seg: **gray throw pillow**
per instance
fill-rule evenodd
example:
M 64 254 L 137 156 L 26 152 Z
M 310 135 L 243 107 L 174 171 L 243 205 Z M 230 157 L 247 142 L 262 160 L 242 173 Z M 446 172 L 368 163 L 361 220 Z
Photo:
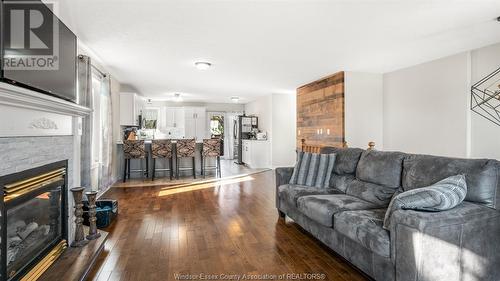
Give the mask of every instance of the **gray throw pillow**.
M 289 183 L 319 188 L 327 188 L 329 184 L 335 161 L 335 154 L 319 154 L 302 152 L 298 152 L 298 160 L 296 164 L 291 178 Z
M 399 209 L 408 210 L 431 211 L 442 211 L 454 208 L 464 200 L 467 192 L 467 187 L 466 180 L 464 175 L 455 175 L 442 180 L 430 186 L 421 188 L 414 189 L 395 195 L 392 199 L 385 215 L 383 228 L 390 230 L 390 220 L 393 212 Z

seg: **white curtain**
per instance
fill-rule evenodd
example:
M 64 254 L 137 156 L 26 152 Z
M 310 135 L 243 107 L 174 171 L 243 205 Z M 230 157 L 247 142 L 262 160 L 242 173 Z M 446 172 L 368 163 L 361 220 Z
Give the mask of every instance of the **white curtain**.
M 90 115 L 83 118 L 82 123 L 81 152 L 81 186 L 90 189 L 91 187 L 91 176 L 92 154 L 91 146 L 92 140 L 93 120 L 93 116 Z M 78 96 L 79 104 L 93 109 L 92 82 L 92 73 L 91 60 L 89 56 L 80 55 L 78 58 Z
M 78 62 L 78 80 L 79 104 L 93 109 L 93 113 L 83 119 L 82 132 L 81 167 L 81 185 L 88 190 L 100 191 L 105 189 L 113 183 L 112 174 L 112 153 L 113 149 L 112 138 L 112 110 L 110 84 L 110 76 L 106 74 L 101 73 L 92 67 L 91 58 L 87 56 L 80 55 Z
M 101 144 L 101 159 L 99 177 L 99 190 L 103 190 L 113 184 L 112 173 L 112 164 L 113 140 L 112 136 L 113 120 L 112 115 L 111 82 L 109 74 L 102 78 L 100 98 L 101 98 L 100 104 Z

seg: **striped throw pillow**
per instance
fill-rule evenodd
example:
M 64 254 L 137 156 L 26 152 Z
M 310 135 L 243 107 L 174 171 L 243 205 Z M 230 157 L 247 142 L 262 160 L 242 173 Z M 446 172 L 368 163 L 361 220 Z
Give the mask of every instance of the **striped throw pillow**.
M 335 154 L 319 154 L 302 152 L 298 152 L 298 160 L 295 166 L 290 182 L 290 184 L 302 185 L 319 188 L 328 188 L 335 161 Z
M 393 212 L 399 209 L 407 210 L 430 211 L 442 211 L 452 209 L 464 200 L 467 192 L 467 187 L 465 175 L 455 175 L 444 179 L 430 186 L 421 188 L 414 189 L 395 195 L 391 201 L 385 215 L 383 228 L 390 230 L 390 220 Z

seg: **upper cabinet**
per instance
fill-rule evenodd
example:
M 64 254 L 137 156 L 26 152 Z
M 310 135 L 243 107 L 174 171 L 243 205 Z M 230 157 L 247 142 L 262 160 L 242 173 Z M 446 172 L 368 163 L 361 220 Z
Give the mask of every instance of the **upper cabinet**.
M 124 92 L 120 94 L 120 125 L 125 126 L 137 126 L 139 122 L 138 121 L 138 117 L 144 105 L 143 101 L 136 93 Z
M 166 127 L 180 128 L 184 128 L 185 126 L 184 122 L 185 112 L 184 108 L 180 107 L 166 107 Z
M 206 125 L 206 107 L 185 107 L 184 112 L 185 120 L 184 118 L 185 126 L 185 138 L 194 138 L 198 141 L 200 141 L 208 136 Z

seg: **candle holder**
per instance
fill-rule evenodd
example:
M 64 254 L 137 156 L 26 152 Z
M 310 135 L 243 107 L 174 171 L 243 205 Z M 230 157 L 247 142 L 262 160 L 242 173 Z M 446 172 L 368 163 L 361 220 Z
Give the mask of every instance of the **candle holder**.
M 96 219 L 96 202 L 97 192 L 95 191 L 90 191 L 92 192 L 87 192 L 85 193 L 87 197 L 89 204 L 88 208 L 89 208 L 88 212 L 89 220 L 89 233 L 87 237 L 85 237 L 89 240 L 93 240 L 98 238 L 102 235 L 98 232 L 96 224 L 97 217 Z
M 83 199 L 83 195 L 84 187 L 76 187 L 69 190 L 72 192 L 75 205 L 74 207 L 75 209 L 74 213 L 75 217 L 75 235 L 74 240 L 71 245 L 71 247 L 81 247 L 87 244 L 88 242 L 85 237 L 83 226 L 83 205 L 82 201 Z

